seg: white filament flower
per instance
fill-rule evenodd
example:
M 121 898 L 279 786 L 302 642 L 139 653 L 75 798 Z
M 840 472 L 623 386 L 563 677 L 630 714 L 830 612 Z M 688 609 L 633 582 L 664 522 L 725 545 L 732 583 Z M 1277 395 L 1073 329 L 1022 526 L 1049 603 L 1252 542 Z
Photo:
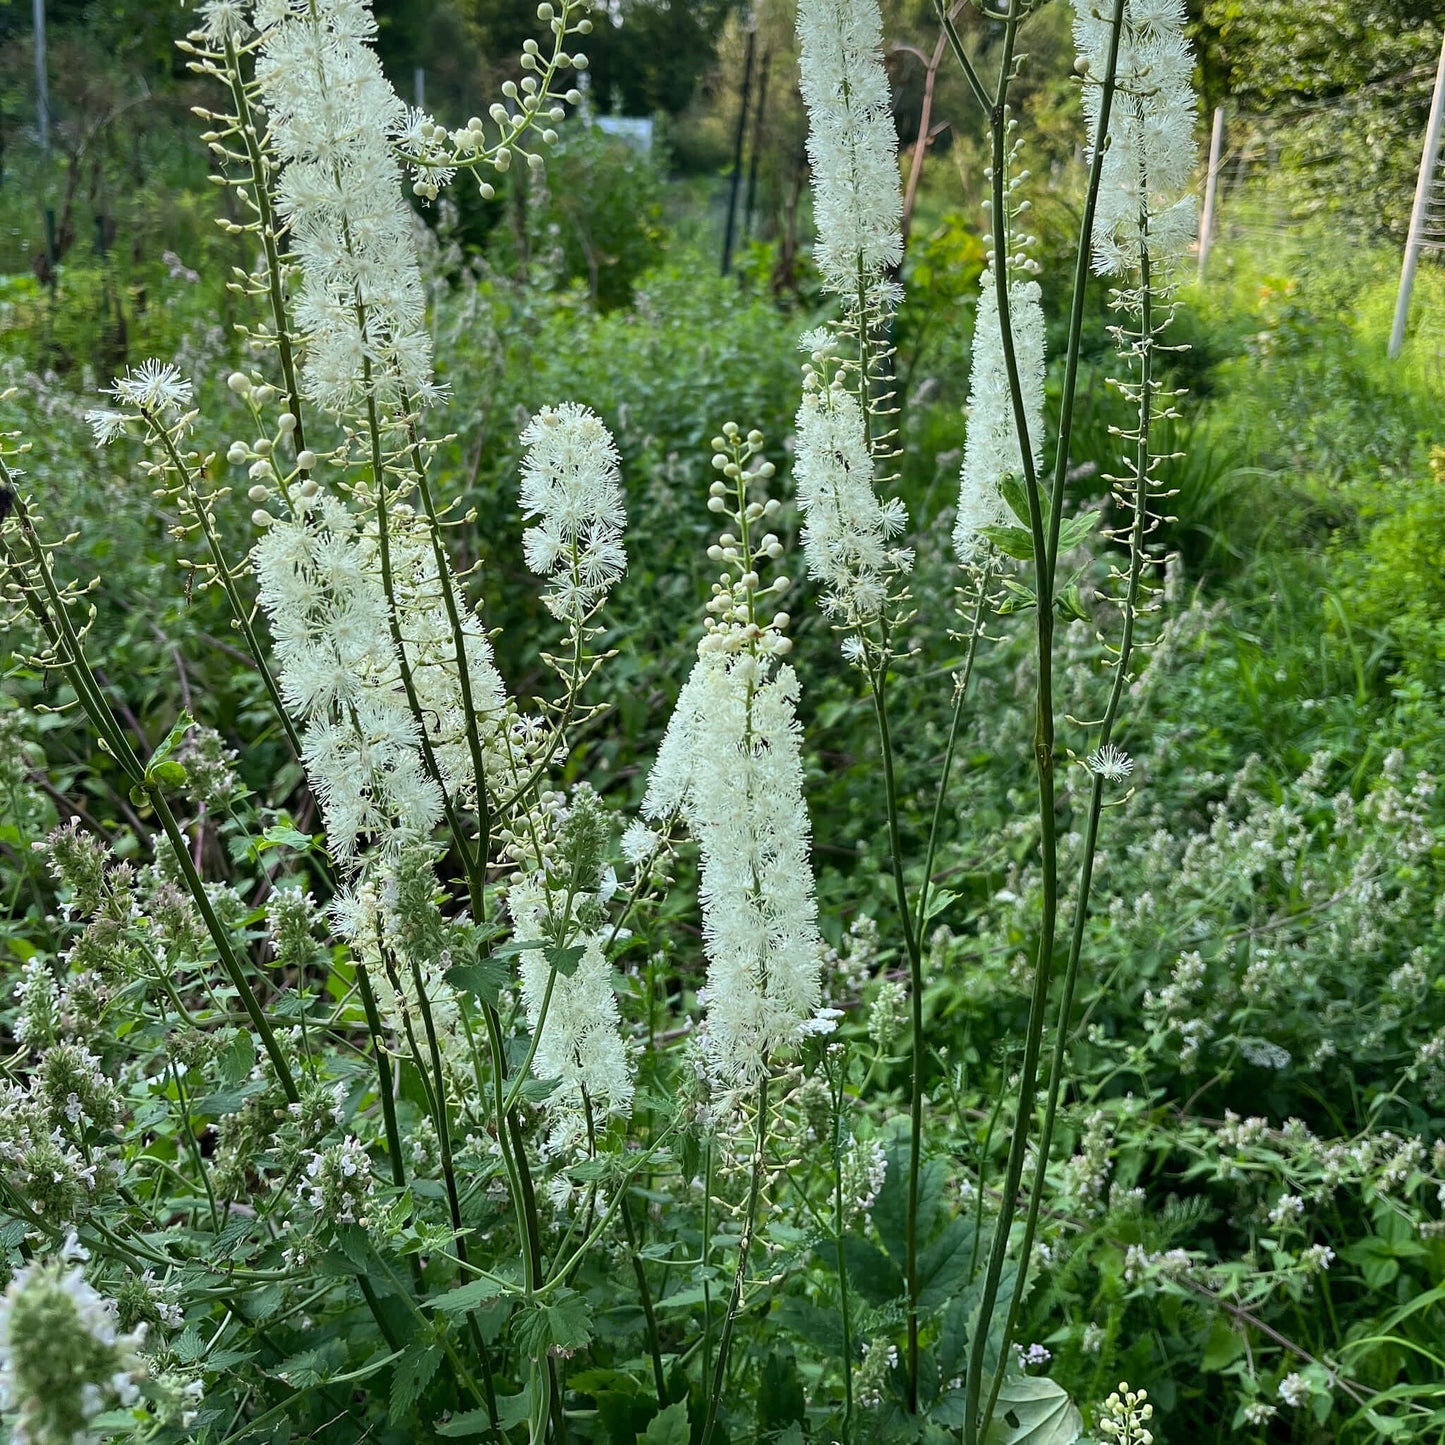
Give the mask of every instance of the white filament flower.
M 530 570 L 551 580 L 553 589 L 543 599 L 556 618 L 576 624 L 592 612 L 625 571 L 626 559 L 622 543 L 625 514 L 616 446 L 608 429 L 589 408 L 565 402 L 559 408 L 545 407 L 531 419 L 520 438 L 527 451 L 523 462 L 520 500 L 524 517 L 541 519 L 524 533 L 524 554 Z
M 620 1012 L 601 932 L 586 932 L 573 944 L 583 952 L 571 975 L 554 969 L 544 948 L 524 951 L 520 967 L 523 1001 L 530 1028 L 542 1027 L 532 1067 L 536 1077 L 561 1081 L 545 1102 L 553 1130 L 550 1146 L 554 1153 L 569 1153 L 579 1134 L 585 1132 L 585 1102 L 589 1101 L 596 1115 L 625 1115 L 630 1111 L 633 1087 L 628 1049 L 620 1029 Z M 536 942 L 544 939 L 550 914 L 546 889 L 535 881 L 512 887 L 507 900 L 518 942 Z M 541 1009 L 551 984 L 545 1020 Z
M 793 472 L 797 498 L 804 517 L 802 540 L 810 574 L 827 588 L 824 607 L 856 624 L 876 618 L 887 599 L 887 575 L 911 567 L 912 552 L 891 544 L 907 525 L 907 512 L 900 498 L 881 503 L 874 488 L 874 466 L 869 448 L 864 416 L 857 397 L 840 385 L 816 385 L 816 372 L 805 390 L 796 421 L 796 458 Z
M 860 277 L 880 277 L 900 263 L 902 252 L 900 225 L 902 212 L 897 133 L 893 123 L 888 82 L 882 61 L 882 24 L 877 0 L 800 0 L 796 22 L 800 46 L 800 88 L 809 116 L 808 153 L 812 172 L 817 233 L 816 262 L 829 289 L 856 297 Z
M 771 658 L 703 649 L 681 696 L 656 761 L 642 811 L 658 819 L 680 810 L 702 854 L 700 891 L 708 959 L 704 1048 L 713 1075 L 724 1088 L 749 1084 L 763 1075 L 775 1053 L 798 1042 L 820 1010 L 822 944 L 818 930 L 796 707 L 799 683 L 791 667 L 783 665 L 770 675 Z
M 193 393 L 191 382 L 182 378 L 178 368 L 172 364 L 151 359 L 142 362 L 137 368 L 128 368 L 124 376 L 116 379 L 109 391 L 118 400 L 139 408 L 177 407 L 190 404 Z
M 370 394 L 387 403 L 432 395 L 431 341 L 425 326 L 423 289 L 412 232 L 413 218 L 402 194 L 402 174 L 387 142 L 406 122 L 406 112 L 368 43 L 376 30 L 368 0 L 319 0 L 310 6 L 258 5 L 255 22 L 263 30 L 255 78 L 270 124 L 270 143 L 283 167 L 277 189 L 277 210 L 288 224 L 293 257 L 302 272 L 294 313 L 306 344 L 303 374 L 304 391 L 322 408 L 337 414 L 354 407 Z
M 1006 476 L 1024 477 L 1023 457 L 1004 357 L 995 272 L 991 264 L 983 273 L 973 342 L 968 419 L 961 473 L 961 486 L 953 540 L 958 559 L 966 564 L 978 554 L 983 527 L 1007 524 L 1012 516 L 999 488 Z M 1041 465 L 1044 425 L 1045 325 L 1038 282 L 1013 278 L 1008 282 L 1009 314 L 1034 471 Z
M 1090 771 L 1106 781 L 1118 783 L 1124 781 L 1132 773 L 1134 766 L 1133 760 L 1124 752 L 1112 743 L 1107 743 L 1100 749 L 1090 754 L 1086 759 L 1086 765 Z
M 1195 234 L 1195 202 L 1187 192 L 1195 164 L 1194 124 L 1197 102 L 1192 86 L 1194 58 L 1184 31 L 1186 12 L 1184 0 L 1126 0 L 1118 50 L 1117 89 L 1112 106 L 1093 233 L 1094 267 L 1100 274 L 1121 275 L 1139 269 L 1146 244 L 1151 265 L 1166 268 L 1185 254 Z M 1085 76 L 1084 100 L 1091 152 L 1098 146 L 1102 93 L 1112 34 L 1112 8 L 1103 0 L 1074 0 L 1076 43 Z
M 301 520 L 281 519 L 263 532 L 252 553 L 260 603 L 270 622 L 283 699 L 305 725 L 302 758 L 322 812 L 330 847 L 340 860 L 352 860 L 363 837 L 401 840 L 430 834 L 442 817 L 442 798 L 423 768 L 416 722 L 402 689 L 375 540 L 338 499 L 323 496 L 313 517 Z

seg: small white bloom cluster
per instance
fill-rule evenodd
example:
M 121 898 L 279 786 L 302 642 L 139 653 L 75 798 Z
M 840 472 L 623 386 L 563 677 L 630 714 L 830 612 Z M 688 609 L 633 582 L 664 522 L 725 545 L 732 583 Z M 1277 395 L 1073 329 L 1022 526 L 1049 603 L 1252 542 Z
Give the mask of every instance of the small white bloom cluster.
M 887 76 L 882 63 L 882 24 L 877 0 L 800 0 L 796 19 L 800 46 L 800 88 L 809 116 L 808 154 L 812 170 L 815 219 L 818 232 L 816 262 L 828 289 L 856 299 L 861 278 L 878 278 L 897 266 L 903 256 L 900 227 L 902 211 L 897 135 L 893 122 Z
M 870 1211 L 886 1180 L 887 1170 L 887 1158 L 881 1139 L 863 1140 L 855 1138 L 843 1162 L 841 1186 L 845 1210 L 850 1216 L 865 1215 Z
M 572 402 L 542 408 L 520 435 L 526 452 L 522 467 L 521 502 L 523 517 L 541 519 L 524 533 L 524 554 L 529 569 L 553 583 L 543 600 L 557 619 L 576 625 L 591 615 L 626 569 L 622 539 L 625 515 L 616 447 L 609 430 L 590 409 Z
M 277 212 L 288 223 L 292 257 L 302 273 L 294 314 L 306 344 L 302 382 L 307 395 L 326 411 L 345 414 L 372 395 L 385 404 L 424 399 L 432 393 L 431 343 L 424 316 L 425 299 L 399 167 L 388 138 L 406 128 L 407 114 L 368 42 L 376 31 L 368 0 L 319 0 L 301 8 L 281 0 L 263 0 L 254 17 L 261 36 L 255 79 L 269 122 L 270 144 L 282 168 L 277 187 Z
M 875 488 L 879 439 L 870 433 L 869 417 L 883 406 L 873 384 L 881 374 L 883 324 L 901 294 L 891 274 L 902 258 L 900 180 L 888 85 L 881 54 L 881 18 L 877 0 L 801 0 L 798 10 L 802 94 L 810 117 L 808 142 L 818 240 L 816 254 L 825 287 L 843 298 L 843 331 L 862 345 L 845 363 L 838 359 L 838 337 L 826 329 L 806 333 L 799 344 L 812 360 L 804 366 L 804 393 L 797 417 L 794 477 L 806 521 L 803 538 L 810 574 L 824 584 L 824 608 L 855 632 L 878 618 L 888 598 L 889 576 L 910 569 L 912 553 L 893 544 L 906 527 L 908 514 L 899 499 L 880 504 Z M 844 645 L 853 661 L 861 657 L 861 639 L 855 635 Z
M 137 1381 L 145 1372 L 136 1352 L 144 1337 L 144 1325 L 129 1333 L 120 1333 L 116 1305 L 89 1285 L 78 1262 L 90 1257 L 72 1233 L 57 1257 L 18 1269 L 0 1301 L 0 1408 L 15 1412 L 10 1437 L 18 1445 L 80 1445 L 91 1438 L 90 1423 L 112 1403 L 127 1407 L 139 1400 Z
M 796 457 L 793 475 L 798 503 L 805 519 L 801 537 L 810 575 L 824 585 L 823 609 L 853 627 L 876 620 L 887 599 L 889 575 L 910 570 L 913 552 L 894 543 L 907 526 L 907 511 L 899 498 L 880 501 L 874 486 L 874 466 L 862 404 L 846 385 L 843 372 L 832 368 L 837 339 L 824 332 L 811 332 L 801 342 L 813 355 L 804 368 L 804 393 L 796 420 Z
M 1187 11 L 1183 0 L 1126 0 L 1118 49 L 1117 90 L 1112 107 L 1093 233 L 1094 267 L 1102 275 L 1125 275 L 1139 270 L 1146 245 L 1151 267 L 1164 269 L 1185 254 L 1196 232 L 1195 198 L 1186 194 L 1195 164 L 1194 124 L 1197 102 L 1192 88 L 1193 54 L 1184 32 Z M 1076 44 L 1085 85 L 1084 102 L 1091 149 L 1098 146 L 1102 93 L 1112 35 L 1112 7 L 1103 0 L 1074 0 Z
M 803 1035 L 832 1028 L 830 1011 L 820 1010 L 823 945 L 817 926 L 808 814 L 804 804 L 797 675 L 780 657 L 787 651 L 786 612 L 768 619 L 759 607 L 777 587 L 762 587 L 757 568 L 782 554 L 773 534 L 754 535 L 772 503 L 748 499 L 751 485 L 765 475 L 744 465 L 762 447 L 759 433 L 742 440 L 735 424 L 713 441 L 727 481 L 715 482 L 709 508 L 726 510 L 722 494 L 733 484 L 732 530 L 723 534 L 714 555 L 727 562 L 709 605 L 709 625 L 655 761 L 641 811 L 655 821 L 681 815 L 701 850 L 701 898 L 708 963 L 702 1048 L 710 1071 L 723 1088 L 743 1086 L 760 1079 L 775 1053 L 796 1043 Z
M 961 563 L 974 562 L 984 542 L 982 528 L 1010 524 L 1011 515 L 1000 486 L 1009 475 L 1023 480 L 1024 464 L 1005 361 L 995 273 L 991 264 L 983 273 L 972 350 L 968 411 L 958 508 L 953 535 L 954 549 Z M 1045 328 L 1040 283 L 1030 278 L 1008 279 L 1009 316 L 1034 473 L 1041 464 L 1044 433 Z
M 1303 1375 L 1297 1372 L 1292 1372 L 1285 1375 L 1280 1381 L 1278 1387 L 1279 1398 L 1286 1405 L 1292 1408 L 1299 1408 L 1308 1403 L 1312 1392 L 1309 1380 Z
M 876 1409 L 881 1406 L 889 1375 L 898 1365 L 898 1347 L 881 1339 L 862 1344 L 862 1360 L 854 1381 L 855 1398 L 862 1409 Z
M 366 1223 L 365 1208 L 374 1188 L 370 1160 L 365 1148 L 353 1135 L 341 1143 L 310 1154 L 298 1192 L 300 1200 L 323 1219 L 335 1223 Z

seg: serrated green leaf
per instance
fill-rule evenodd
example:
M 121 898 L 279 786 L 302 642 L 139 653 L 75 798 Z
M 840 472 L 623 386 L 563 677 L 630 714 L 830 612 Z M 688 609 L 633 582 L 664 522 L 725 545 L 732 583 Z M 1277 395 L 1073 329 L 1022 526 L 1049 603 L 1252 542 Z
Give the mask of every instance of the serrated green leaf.
M 249 1032 L 239 1028 L 216 1060 L 218 1077 L 225 1090 L 234 1090 L 249 1076 L 256 1060 L 255 1042 Z
M 584 1298 L 570 1289 L 560 1288 L 544 1302 L 524 1310 L 514 1317 L 512 1331 L 517 1347 L 532 1358 L 541 1359 L 552 1349 L 571 1351 L 583 1348 L 591 1339 L 591 1312 Z
M 443 978 L 455 991 L 476 996 L 492 1007 L 497 1007 L 501 991 L 509 981 L 509 970 L 494 956 L 473 963 L 456 965 L 444 971 Z
M 544 954 L 550 966 L 563 976 L 568 977 L 574 975 L 586 952 L 584 944 L 565 947 L 548 946 Z
M 1021 527 L 1001 525 L 979 527 L 979 534 L 987 540 L 999 551 L 1012 558 L 1027 561 L 1032 560 L 1034 555 L 1033 538 L 1031 532 Z
M 439 1344 L 429 1339 L 422 1339 L 409 1345 L 394 1367 L 389 1412 L 390 1423 L 395 1426 L 403 1422 L 435 1374 L 443 1354 Z
M 501 1282 L 479 1277 L 431 1299 L 428 1303 L 448 1315 L 464 1314 L 506 1293 L 505 1287 Z
M 257 846 L 256 852 L 263 852 L 275 847 L 282 847 L 302 851 L 308 851 L 313 847 L 315 840 L 312 835 L 302 832 L 289 824 L 284 822 L 275 824 L 265 829 Z
M 903 1277 L 892 1261 L 870 1241 L 854 1235 L 846 1235 L 842 1242 L 843 1254 L 849 1280 L 861 1296 L 870 1303 L 881 1306 L 901 1297 L 904 1287 Z
M 1067 620 L 1088 620 L 1088 615 L 1084 608 L 1081 594 L 1077 582 L 1070 582 L 1055 596 L 1055 607 L 1061 617 Z
M 478 1436 L 490 1432 L 492 1428 L 491 1416 L 486 1409 L 477 1409 L 454 1415 L 444 1423 L 437 1423 L 434 1428 L 436 1434 L 449 1438 L 457 1438 Z
M 558 1078 L 544 1079 L 530 1078 L 521 1083 L 519 1092 L 522 1099 L 534 1105 L 544 1102 L 559 1086 L 562 1081 Z
M 999 490 L 1006 504 L 1018 522 L 1024 527 L 1030 526 L 1030 518 L 1027 493 L 1022 479 L 1016 473 L 1008 473 L 999 482 Z

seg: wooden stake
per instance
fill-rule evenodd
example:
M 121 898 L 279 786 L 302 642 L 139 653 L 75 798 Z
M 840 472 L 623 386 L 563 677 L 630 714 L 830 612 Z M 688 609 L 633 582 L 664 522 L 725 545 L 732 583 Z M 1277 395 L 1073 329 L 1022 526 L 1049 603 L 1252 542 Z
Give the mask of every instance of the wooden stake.
M 1219 105 L 1214 111 L 1204 203 L 1200 221 L 1198 267 L 1199 280 L 1203 280 L 1208 257 L 1212 248 L 1218 180 L 1222 159 L 1224 124 L 1224 107 Z
M 1403 348 L 1411 298 L 1425 231 L 1433 180 L 1439 159 L 1442 129 L 1445 124 L 1445 39 L 1442 39 L 1441 54 L 1436 76 L 1430 113 L 1423 146 L 1421 163 L 1409 227 L 1388 353 L 1391 359 L 1397 358 Z

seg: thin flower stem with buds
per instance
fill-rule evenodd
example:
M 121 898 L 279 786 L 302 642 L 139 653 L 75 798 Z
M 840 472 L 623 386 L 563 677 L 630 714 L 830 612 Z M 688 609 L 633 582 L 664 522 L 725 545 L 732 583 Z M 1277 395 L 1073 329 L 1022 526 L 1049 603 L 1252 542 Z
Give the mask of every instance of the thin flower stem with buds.
M 730 1299 L 724 1319 L 711 1384 L 705 1421 L 698 1445 L 709 1445 L 715 1432 L 719 1408 L 725 1388 L 735 1322 L 739 1312 L 749 1256 L 755 1230 L 765 1168 L 765 1152 L 768 1128 L 769 1079 L 766 1072 L 758 1088 L 756 1129 L 749 1194 L 739 1244 L 739 1253 Z

